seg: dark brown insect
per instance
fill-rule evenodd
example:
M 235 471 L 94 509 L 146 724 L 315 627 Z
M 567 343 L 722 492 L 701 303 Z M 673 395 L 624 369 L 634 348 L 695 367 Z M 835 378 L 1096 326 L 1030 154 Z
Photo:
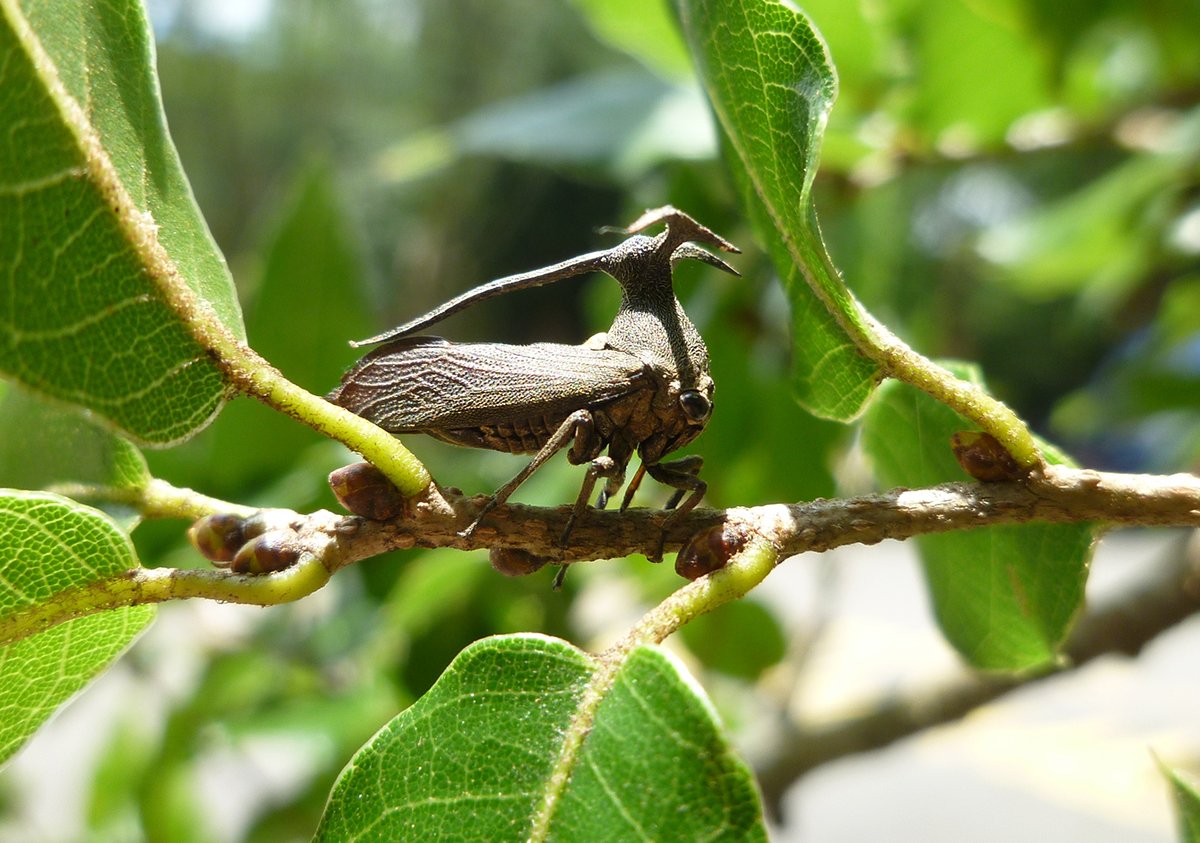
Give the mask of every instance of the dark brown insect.
M 355 345 L 382 343 L 347 373 L 328 399 L 394 433 L 424 433 L 453 444 L 534 455 L 529 465 L 497 491 L 465 534 L 470 535 L 490 509 L 504 502 L 520 484 L 559 450 L 567 448 L 571 464 L 588 464 L 586 476 L 561 540 L 564 545 L 599 479 L 605 480 L 596 505 L 601 509 L 623 485 L 628 461 L 637 452 L 642 465 L 621 502 L 626 508 L 644 473 L 677 490 L 668 504 L 678 518 L 697 504 L 708 487 L 698 476 L 702 461 L 697 455 L 666 463 L 662 458 L 692 441 L 704 429 L 712 410 L 713 385 L 706 346 L 674 294 L 671 269 L 678 259 L 696 259 L 736 275 L 736 269 L 693 243 L 704 243 L 734 253 L 735 247 L 682 212 L 666 206 L 646 213 L 624 232 L 632 235 L 618 246 L 480 286 L 407 323 Z M 541 343 L 518 345 L 487 343 L 462 344 L 413 334 L 474 303 L 497 295 L 595 271 L 604 271 L 622 284 L 622 302 L 611 328 L 580 345 Z M 661 222 L 666 230 L 652 238 L 638 233 Z

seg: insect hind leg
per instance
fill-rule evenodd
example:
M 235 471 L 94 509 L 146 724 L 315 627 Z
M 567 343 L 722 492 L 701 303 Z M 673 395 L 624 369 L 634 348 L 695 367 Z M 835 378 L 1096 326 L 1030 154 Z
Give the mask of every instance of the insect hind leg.
M 458 534 L 463 538 L 471 538 L 486 515 L 497 506 L 502 505 L 521 484 L 556 453 L 574 440 L 572 448 L 572 457 L 581 452 L 580 444 L 590 444 L 594 437 L 594 425 L 590 411 L 585 409 L 574 412 L 565 419 L 531 460 L 519 473 L 493 494 L 480 510 L 474 521 Z

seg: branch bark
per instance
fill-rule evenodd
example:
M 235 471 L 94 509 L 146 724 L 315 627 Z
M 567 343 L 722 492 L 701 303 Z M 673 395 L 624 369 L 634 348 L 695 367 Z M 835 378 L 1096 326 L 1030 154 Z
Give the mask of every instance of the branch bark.
M 1027 522 L 1086 522 L 1149 526 L 1200 526 L 1200 478 L 1193 475 L 1129 475 L 1047 466 L 1022 480 L 998 483 L 950 483 L 918 490 L 900 489 L 861 497 L 721 510 L 694 509 L 662 532 L 670 513 L 649 510 L 591 511 L 575 525 L 567 549 L 558 544 L 572 507 L 497 506 L 469 538 L 459 533 L 476 518 L 487 497 L 469 498 L 431 484 L 416 498 L 401 499 L 401 515 L 384 521 L 320 511 L 308 515 L 261 510 L 266 532 L 256 532 L 237 553 L 259 565 L 239 569 L 272 572 L 248 575 L 212 570 L 138 570 L 78 587 L 34 607 L 0 617 L 0 643 L 25 637 L 70 619 L 121 606 L 195 597 L 270 606 L 305 596 L 344 566 L 394 549 L 454 547 L 465 550 L 511 548 L 543 561 L 563 564 L 681 549 L 689 539 L 715 527 L 745 543 L 763 544 L 778 558 L 856 543 L 868 544 L 932 533 Z
M 1168 476 L 1119 474 L 1047 465 L 1024 480 L 998 483 L 955 482 L 917 490 L 899 488 L 883 493 L 850 498 L 721 510 L 697 508 L 669 527 L 664 546 L 667 551 L 679 550 L 694 534 L 721 525 L 768 540 L 783 557 L 857 543 L 870 544 L 924 534 L 1028 522 L 1095 522 L 1116 525 L 1163 526 L 1200 526 L 1200 477 L 1186 473 Z M 402 515 L 387 522 L 348 517 L 337 524 L 335 563 L 338 567 L 394 549 L 415 547 L 514 548 L 551 561 L 564 563 L 654 553 L 667 513 L 651 510 L 591 511 L 573 527 L 569 548 L 557 545 L 571 507 L 545 508 L 512 504 L 495 508 L 469 538 L 458 535 L 474 518 L 487 497 L 467 498 L 431 487 L 422 498 L 409 500 Z

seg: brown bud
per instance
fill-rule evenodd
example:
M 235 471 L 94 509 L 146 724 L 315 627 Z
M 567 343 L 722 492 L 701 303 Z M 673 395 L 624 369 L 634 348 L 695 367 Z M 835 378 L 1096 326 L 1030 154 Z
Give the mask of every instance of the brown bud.
M 200 518 L 188 529 L 188 537 L 193 546 L 204 556 L 211 561 L 218 563 L 229 563 L 246 540 L 245 531 L 245 519 L 229 513 L 219 513 Z
M 746 546 L 746 535 L 731 525 L 725 524 L 710 529 L 693 536 L 677 555 L 675 566 L 676 573 L 689 580 L 695 580 L 707 574 L 724 568 L 735 554 Z
M 369 463 L 361 462 L 339 468 L 331 473 L 328 479 L 330 487 L 339 501 L 349 512 L 369 520 L 389 520 L 403 513 L 405 505 L 404 497 L 379 469 Z
M 524 576 L 535 572 L 545 566 L 550 561 L 543 557 L 536 556 L 526 551 L 514 548 L 498 547 L 492 547 L 489 553 L 489 560 L 492 566 L 497 572 L 510 577 Z
M 951 447 L 956 458 L 963 469 L 974 478 L 983 482 L 1000 482 L 1020 479 L 1024 474 L 1012 456 L 1003 445 L 988 432 L 956 432 L 951 438 Z
M 264 574 L 280 571 L 292 566 L 299 560 L 300 552 L 294 543 L 294 533 L 278 531 L 263 534 L 246 543 L 236 554 L 230 567 L 234 573 L 251 575 Z

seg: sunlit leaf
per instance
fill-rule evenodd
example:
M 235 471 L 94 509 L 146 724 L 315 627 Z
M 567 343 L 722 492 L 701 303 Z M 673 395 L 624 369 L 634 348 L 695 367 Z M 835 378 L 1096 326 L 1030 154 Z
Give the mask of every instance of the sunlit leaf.
M 0 301 L 0 369 L 42 393 L 87 407 L 139 440 L 163 444 L 186 438 L 217 412 L 225 391 L 219 371 L 189 332 L 178 309 L 184 296 L 176 289 L 180 278 L 234 333 L 241 333 L 240 315 L 230 276 L 196 207 L 167 132 L 160 105 L 149 30 L 141 5 L 131 0 L 98 4 L 74 0 L 52 4 L 12 2 L 0 5 L 0 130 L 8 140 L 0 148 Z
M 857 335 L 865 333 L 856 305 L 830 260 L 820 234 L 811 194 L 824 130 L 837 90 L 836 76 L 821 39 L 804 14 L 781 2 L 680 0 L 684 30 L 727 143 L 728 159 L 752 221 L 785 283 L 793 310 L 794 391 L 800 403 L 816 415 L 845 420 L 857 415 L 878 379 L 878 366 L 862 356 L 846 328 L 852 325 Z
M 571 765 L 557 774 L 569 776 L 557 802 L 545 808 L 565 735 L 596 668 L 589 657 L 562 641 L 528 635 L 486 639 L 464 650 L 429 693 L 382 730 L 350 763 L 336 786 L 317 836 L 321 840 L 455 839 L 527 841 L 541 811 L 549 810 L 548 838 L 563 841 L 642 839 L 765 840 L 757 794 L 747 770 L 726 745 L 707 703 L 673 663 L 656 650 L 644 648 L 632 654 L 597 710 L 595 723 Z
M 129 537 L 102 513 L 54 494 L 5 490 L 0 493 L 0 595 L 0 632 L 20 613 L 55 599 L 64 590 L 77 588 L 138 566 Z M 154 616 L 153 606 L 138 606 L 77 618 L 43 632 L 0 645 L 0 760 L 9 757 L 56 709 L 81 689 L 127 647 Z

